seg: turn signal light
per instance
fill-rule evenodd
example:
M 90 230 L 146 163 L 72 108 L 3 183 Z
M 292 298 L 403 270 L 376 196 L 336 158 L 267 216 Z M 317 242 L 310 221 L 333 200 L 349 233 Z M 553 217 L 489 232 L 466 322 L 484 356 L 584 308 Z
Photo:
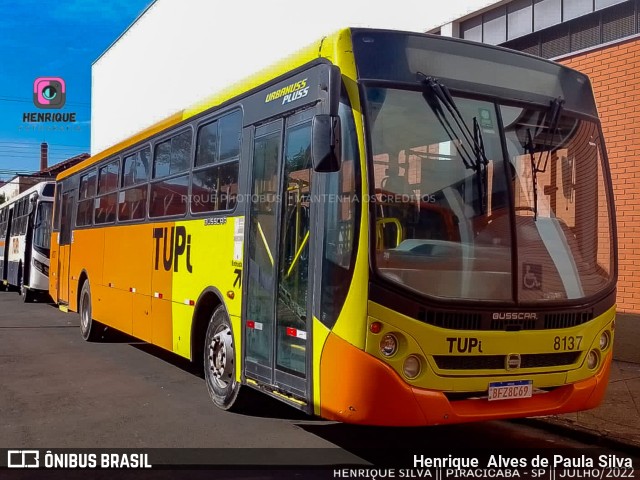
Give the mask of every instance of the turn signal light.
M 377 334 L 381 332 L 382 328 L 382 324 L 379 322 L 372 322 L 370 325 L 370 331 L 375 334 Z

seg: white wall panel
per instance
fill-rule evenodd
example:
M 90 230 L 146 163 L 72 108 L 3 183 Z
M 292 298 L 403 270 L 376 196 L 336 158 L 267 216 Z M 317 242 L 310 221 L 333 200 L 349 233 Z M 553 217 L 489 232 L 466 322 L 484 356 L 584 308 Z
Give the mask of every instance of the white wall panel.
M 92 70 L 92 107 L 91 152 L 97 153 L 164 118 L 237 81 L 314 41 L 344 26 L 367 26 L 422 31 L 433 16 L 433 4 L 426 0 L 397 0 L 393 2 L 372 2 L 368 0 L 328 0 L 318 3 L 303 3 L 278 0 L 265 1 L 257 0 L 216 1 L 212 0 L 157 0 L 94 64 Z

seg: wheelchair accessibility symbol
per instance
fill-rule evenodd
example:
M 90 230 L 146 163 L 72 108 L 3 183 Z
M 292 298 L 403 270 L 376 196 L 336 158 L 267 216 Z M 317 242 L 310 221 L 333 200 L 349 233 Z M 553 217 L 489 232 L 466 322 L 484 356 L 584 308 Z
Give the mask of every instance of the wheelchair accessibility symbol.
M 538 264 L 532 264 L 525 263 L 523 266 L 523 288 L 527 290 L 540 290 L 542 286 L 542 266 Z

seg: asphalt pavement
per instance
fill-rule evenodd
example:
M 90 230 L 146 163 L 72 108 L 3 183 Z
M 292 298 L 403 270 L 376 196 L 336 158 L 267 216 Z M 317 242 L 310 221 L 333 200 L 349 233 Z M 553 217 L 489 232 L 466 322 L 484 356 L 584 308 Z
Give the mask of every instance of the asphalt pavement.
M 125 335 L 110 334 L 104 342 L 85 342 L 80 336 L 77 313 L 66 314 L 49 304 L 24 305 L 15 292 L 0 292 L 0 448 L 235 448 L 316 449 L 330 462 L 342 455 L 360 454 L 365 448 L 414 450 L 447 449 L 454 451 L 490 446 L 494 448 L 554 449 L 561 448 L 579 449 L 592 445 L 589 439 L 580 439 L 519 422 L 492 422 L 447 426 L 411 428 L 388 428 L 347 425 L 309 417 L 286 405 L 256 392 L 251 408 L 241 414 L 221 411 L 212 405 L 201 377 L 188 361 Z

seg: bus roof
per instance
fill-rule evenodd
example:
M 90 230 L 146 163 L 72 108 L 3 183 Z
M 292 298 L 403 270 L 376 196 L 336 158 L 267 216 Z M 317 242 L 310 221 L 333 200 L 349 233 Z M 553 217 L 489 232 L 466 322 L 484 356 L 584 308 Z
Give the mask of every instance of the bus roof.
M 241 81 L 213 94 L 192 106 L 179 111 L 134 135 L 60 173 L 55 180 L 60 181 L 104 159 L 138 143 L 168 128 L 197 115 L 211 108 L 220 106 L 263 85 L 268 83 L 294 69 L 319 58 L 326 58 L 335 62 L 339 59 L 341 53 L 348 52 L 353 53 L 352 36 L 354 32 L 384 32 L 426 37 L 458 44 L 465 44 L 491 52 L 507 52 L 523 59 L 530 58 L 530 61 L 540 65 L 549 64 L 555 65 L 566 71 L 573 71 L 584 76 L 577 71 L 548 60 L 500 47 L 437 35 L 413 32 L 404 32 L 392 30 L 347 27 L 324 37 L 310 44 L 293 54 Z M 341 65 L 343 73 L 357 81 L 356 65 Z
M 178 112 L 136 134 L 68 169 L 58 175 L 57 180 L 63 179 L 97 162 L 133 145 L 182 121 L 190 118 L 213 107 L 219 106 L 272 80 L 299 66 L 303 65 L 317 58 L 331 58 L 335 45 L 343 38 L 349 38 L 349 29 L 343 29 L 312 43 L 293 54 L 270 66 L 256 73 L 250 77 L 210 96 L 194 105 Z
M 20 200 L 21 199 L 34 193 L 37 193 L 43 196 L 43 191 L 47 185 L 55 185 L 55 182 L 51 181 L 42 181 L 33 186 L 8 200 L 0 205 L 0 209 L 4 208 Z M 46 198 L 53 198 L 53 195 L 47 195 Z

